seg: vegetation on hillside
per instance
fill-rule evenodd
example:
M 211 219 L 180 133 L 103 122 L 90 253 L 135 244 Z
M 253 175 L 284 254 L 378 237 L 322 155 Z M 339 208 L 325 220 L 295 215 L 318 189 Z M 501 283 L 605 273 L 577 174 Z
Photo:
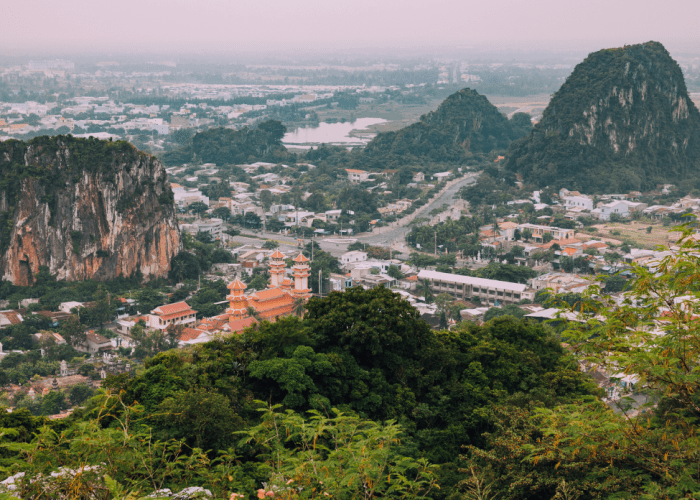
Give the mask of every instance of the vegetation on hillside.
M 204 163 L 214 163 L 218 165 L 240 164 L 248 162 L 262 161 L 275 162 L 283 160 L 287 157 L 286 148 L 280 143 L 287 129 L 279 121 L 269 120 L 262 123 L 255 128 L 244 127 L 238 131 L 226 128 L 214 128 L 198 133 L 184 146 L 177 150 L 166 153 L 162 156 L 163 163 L 167 165 L 180 165 L 184 163 L 200 161 Z
M 421 117 L 420 121 L 395 132 L 379 133 L 364 149 L 364 161 L 371 167 L 381 164 L 385 168 L 395 168 L 388 166 L 409 163 L 443 162 L 456 163 L 464 162 L 475 154 L 487 154 L 495 150 L 506 149 L 512 141 L 526 135 L 532 127 L 528 114 L 516 113 L 510 121 L 482 95 L 473 90 L 466 88 L 449 96 L 436 110 Z
M 508 151 L 506 168 L 521 173 L 524 179 L 542 187 L 549 185 L 592 193 L 626 192 L 632 190 L 650 190 L 663 183 L 677 183 L 690 179 L 692 188 L 700 186 L 700 114 L 688 95 L 681 69 L 659 42 L 649 42 L 615 49 L 606 49 L 591 54 L 579 64 L 552 98 L 540 121 L 528 136 L 513 143 Z

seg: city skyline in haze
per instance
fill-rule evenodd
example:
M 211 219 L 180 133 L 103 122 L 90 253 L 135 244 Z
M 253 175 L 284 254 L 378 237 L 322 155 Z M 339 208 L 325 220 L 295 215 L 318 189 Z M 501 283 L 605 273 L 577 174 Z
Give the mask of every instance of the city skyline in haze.
M 489 2 L 465 2 L 438 0 L 428 3 L 411 0 L 357 0 L 351 4 L 322 0 L 234 2 L 223 0 L 204 0 L 197 3 L 185 0 L 123 0 L 116 4 L 82 0 L 25 0 L 21 2 L 6 2 L 0 9 L 0 52 L 7 56 L 38 53 L 193 54 L 242 54 L 265 57 L 277 54 L 299 53 L 304 54 L 382 50 L 399 52 L 446 51 L 492 48 L 515 51 L 532 49 L 589 51 L 653 40 L 663 43 L 671 51 L 692 51 L 700 40 L 700 3 L 695 0 L 674 0 L 663 2 L 648 0 L 591 0 L 584 2 L 545 0 L 533 1 L 511 0 L 493 0 Z

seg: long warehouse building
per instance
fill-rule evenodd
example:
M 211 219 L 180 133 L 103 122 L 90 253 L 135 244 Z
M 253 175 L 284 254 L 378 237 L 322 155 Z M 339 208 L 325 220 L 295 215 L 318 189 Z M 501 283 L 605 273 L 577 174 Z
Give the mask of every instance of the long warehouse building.
M 447 293 L 458 299 L 468 300 L 478 297 L 483 304 L 494 305 L 497 300 L 499 304 L 511 304 L 519 302 L 524 299 L 533 300 L 535 295 L 535 290 L 523 284 L 445 273 L 435 271 L 421 270 L 417 276 L 420 281 L 428 279 L 431 290 L 434 294 Z

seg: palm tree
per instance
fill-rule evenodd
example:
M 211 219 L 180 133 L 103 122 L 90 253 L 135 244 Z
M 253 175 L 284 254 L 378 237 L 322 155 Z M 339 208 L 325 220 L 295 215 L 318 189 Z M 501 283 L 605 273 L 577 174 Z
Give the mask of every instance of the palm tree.
M 418 285 L 418 291 L 422 293 L 425 299 L 425 303 L 431 303 L 433 299 L 433 295 L 430 286 L 430 281 L 427 279 L 423 279 Z
M 246 311 L 249 317 L 251 317 L 257 320 L 259 322 L 261 318 L 259 313 L 254 307 L 250 306 L 248 307 L 247 307 Z
M 305 306 L 305 301 L 302 297 L 298 297 L 294 300 L 292 312 L 297 316 L 301 318 L 303 318 Z

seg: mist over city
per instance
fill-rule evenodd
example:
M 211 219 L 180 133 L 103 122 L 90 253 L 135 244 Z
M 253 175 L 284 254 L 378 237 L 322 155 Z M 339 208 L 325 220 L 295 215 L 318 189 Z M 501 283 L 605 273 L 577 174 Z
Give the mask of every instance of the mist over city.
M 699 497 L 700 339 L 700 2 L 693 0 L 512 0 L 470 1 L 186 0 L 57 1 L 0 2 L 0 499 L 85 500 L 359 500 L 649 500 Z

